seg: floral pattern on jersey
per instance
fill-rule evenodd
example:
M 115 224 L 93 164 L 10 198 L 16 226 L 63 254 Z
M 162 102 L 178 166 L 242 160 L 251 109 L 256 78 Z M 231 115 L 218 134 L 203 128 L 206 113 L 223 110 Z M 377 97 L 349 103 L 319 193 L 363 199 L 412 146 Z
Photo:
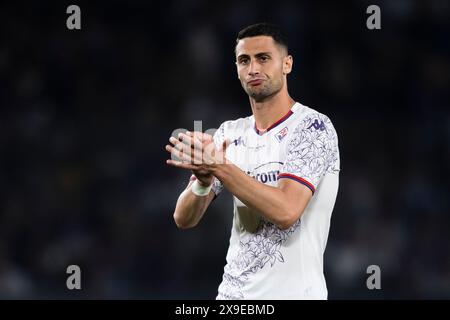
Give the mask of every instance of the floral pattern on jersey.
M 300 224 L 300 219 L 288 229 L 282 230 L 270 222 L 262 219 L 257 231 L 253 234 L 249 234 L 245 241 L 240 241 L 239 250 L 236 256 L 230 263 L 225 266 L 222 284 L 220 285 L 219 290 L 218 299 L 232 300 L 245 298 L 242 289 L 249 276 L 257 272 L 267 266 L 273 267 L 277 262 L 284 263 L 285 261 L 281 250 L 282 246 L 297 229 Z
M 286 160 L 281 173 L 289 173 L 304 179 L 311 183 L 316 188 L 320 181 L 327 171 L 338 170 L 335 166 L 339 157 L 337 135 L 335 130 L 329 118 L 321 114 L 311 114 L 304 119 L 301 124 L 297 126 L 288 145 Z

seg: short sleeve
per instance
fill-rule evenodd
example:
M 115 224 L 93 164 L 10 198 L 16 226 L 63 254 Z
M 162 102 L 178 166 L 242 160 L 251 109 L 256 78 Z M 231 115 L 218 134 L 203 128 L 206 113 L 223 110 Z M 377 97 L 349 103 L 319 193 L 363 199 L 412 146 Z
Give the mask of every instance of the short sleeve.
M 286 158 L 278 179 L 287 178 L 294 180 L 306 186 L 314 193 L 320 182 L 327 171 L 334 172 L 339 171 L 339 155 L 337 134 L 329 118 L 322 114 L 314 113 L 306 117 L 296 128 L 288 144 Z
M 214 143 L 216 147 L 222 144 L 225 139 L 225 134 L 224 123 L 222 123 L 219 128 L 220 129 L 217 129 L 213 136 Z M 215 194 L 217 197 L 223 189 L 223 187 L 222 183 L 218 179 L 214 177 L 213 185 L 212 186 L 212 190 Z M 191 175 L 190 180 L 194 180 L 196 179 L 195 175 Z

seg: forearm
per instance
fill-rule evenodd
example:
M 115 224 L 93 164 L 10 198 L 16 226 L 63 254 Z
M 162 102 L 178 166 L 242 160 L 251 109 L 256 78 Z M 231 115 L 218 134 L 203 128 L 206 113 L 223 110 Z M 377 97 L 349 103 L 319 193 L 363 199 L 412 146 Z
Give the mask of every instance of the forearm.
M 255 180 L 246 174 L 236 166 L 232 164 L 216 165 L 212 172 L 222 183 L 224 187 L 250 208 L 254 209 L 267 219 L 281 228 L 288 228 L 292 223 L 292 218 L 295 214 L 289 205 L 289 200 L 282 190 L 276 187 L 268 186 Z
M 191 191 L 192 183 L 180 194 L 180 195 L 177 201 L 175 211 L 173 216 L 176 223 L 178 227 L 183 229 L 190 228 L 196 226 L 202 217 L 207 208 L 211 201 L 213 196 L 210 194 L 206 196 L 197 196 Z

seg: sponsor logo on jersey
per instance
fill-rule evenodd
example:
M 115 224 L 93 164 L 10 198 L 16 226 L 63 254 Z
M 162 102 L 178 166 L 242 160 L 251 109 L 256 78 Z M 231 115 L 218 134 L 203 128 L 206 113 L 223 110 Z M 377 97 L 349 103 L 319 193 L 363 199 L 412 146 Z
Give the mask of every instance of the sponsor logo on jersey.
M 258 181 L 265 184 L 266 183 L 272 184 L 276 183 L 278 176 L 280 172 L 279 168 L 283 165 L 283 162 L 276 161 L 272 161 L 267 163 L 262 164 L 255 168 L 251 171 L 247 171 L 246 173 L 253 178 Z
M 256 180 L 262 183 L 275 182 L 277 181 L 278 174 L 281 172 L 278 170 L 270 170 L 272 171 L 263 172 L 252 175 L 251 172 L 247 171 L 248 176 L 249 175 Z
M 284 127 L 283 129 L 279 131 L 276 135 L 276 139 L 280 142 L 282 141 L 287 134 L 288 132 L 288 127 Z
M 318 119 L 314 119 L 316 120 L 306 129 L 310 129 L 312 127 L 317 130 L 324 131 L 322 130 L 326 130 L 326 129 L 325 125 L 323 121 L 320 121 L 320 124 Z

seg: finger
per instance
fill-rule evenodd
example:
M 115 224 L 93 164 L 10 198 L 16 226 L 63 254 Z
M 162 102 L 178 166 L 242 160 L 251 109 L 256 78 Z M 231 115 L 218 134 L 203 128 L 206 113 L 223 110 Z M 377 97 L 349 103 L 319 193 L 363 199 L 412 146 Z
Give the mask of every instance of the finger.
M 196 133 L 198 134 L 194 134 L 192 137 L 194 144 L 194 149 L 202 150 L 203 149 L 203 145 L 204 141 L 202 141 L 202 133 Z
M 182 162 L 169 159 L 165 161 L 167 164 L 172 166 L 189 170 L 198 170 L 199 168 L 198 166 L 190 164 L 187 164 Z
M 175 146 L 177 144 L 182 142 L 177 139 L 178 138 L 172 137 L 170 137 L 169 140 L 170 143 Z
M 201 132 L 196 132 L 194 133 L 187 131 L 189 133 L 187 134 L 180 133 L 183 143 L 187 144 L 191 146 L 191 148 L 201 148 L 202 144 L 201 141 L 202 140 L 198 138 L 201 137 Z
M 204 148 L 203 155 L 203 162 L 210 165 L 216 162 L 215 161 L 216 148 L 214 144 L 215 143 L 210 143 Z
M 231 140 L 227 139 L 222 142 L 222 143 L 218 148 L 217 156 L 216 157 L 216 161 L 221 164 L 223 164 L 227 163 L 226 154 L 226 150 L 231 143 Z
M 222 156 L 221 163 L 224 164 L 228 163 L 228 160 L 226 158 L 226 151 L 230 144 L 231 144 L 231 140 L 227 139 L 223 142 L 223 151 L 221 153 Z
M 180 154 L 176 154 L 178 158 L 182 158 L 181 154 L 187 154 L 189 158 L 190 157 L 195 149 L 196 148 L 192 149 L 191 146 L 186 143 L 184 143 L 181 141 L 173 137 L 172 136 L 169 140 L 170 142 L 174 144 L 174 148 L 179 151 L 180 151 Z M 187 141 L 188 140 L 184 137 L 180 135 L 180 139 Z M 190 161 L 188 162 L 192 162 L 194 161 Z
M 175 147 L 175 148 L 183 153 L 189 154 L 190 155 L 193 149 L 191 145 L 185 142 L 174 139 L 177 141 Z
M 203 151 L 198 149 L 193 149 L 192 152 L 193 159 L 193 163 L 199 165 L 203 163 Z
M 186 131 L 186 135 L 191 136 L 189 137 L 198 136 L 202 137 L 203 135 L 204 134 L 200 131 Z
M 202 153 L 200 150 L 190 149 L 190 152 L 188 153 L 182 153 L 182 158 L 183 162 L 191 163 L 199 165 L 200 164 L 202 164 L 202 157 L 203 159 Z
M 196 137 L 198 138 L 200 142 L 204 143 L 205 142 L 212 141 L 213 139 L 214 138 L 210 135 L 206 133 L 203 133 L 199 131 L 187 131 L 186 134 L 191 137 Z
M 169 140 L 171 144 L 172 143 L 175 149 L 176 148 L 178 150 L 182 151 L 183 149 L 184 144 L 182 142 L 177 139 L 173 137 L 172 136 Z
M 170 152 L 172 160 L 176 160 L 177 161 L 181 160 L 182 161 L 184 160 L 186 155 L 184 154 L 182 150 L 181 151 L 172 146 L 168 145 L 166 145 L 166 149 L 169 153 Z M 188 162 L 190 162 L 189 160 Z
M 169 152 L 170 153 L 172 153 L 172 151 L 174 148 L 174 147 L 170 145 L 166 145 L 165 148 L 165 150 Z
M 212 140 L 208 143 L 202 142 L 200 139 L 203 134 L 197 131 L 193 132 L 187 131 L 186 134 L 180 133 L 179 138 L 183 144 L 179 144 L 175 147 L 180 150 L 182 147 L 182 152 L 188 155 L 187 157 L 183 155 L 182 157 L 180 154 L 179 158 L 182 158 L 182 161 L 197 164 L 201 164 L 205 162 L 205 160 L 203 153 L 205 149 L 209 146 L 214 145 Z M 212 164 L 212 161 L 206 161 L 206 163 Z M 211 136 L 205 134 L 206 136 L 211 137 Z
M 181 152 L 180 156 L 179 156 L 183 162 L 197 164 L 202 164 L 202 156 L 203 158 L 202 151 L 200 150 L 192 149 L 188 149 L 188 147 L 184 147 L 187 148 L 186 152 Z
M 188 146 L 189 146 L 193 145 L 192 140 L 192 138 L 186 134 L 182 133 L 179 133 L 178 138 L 178 140 L 182 142 L 184 144 Z
M 180 133 L 179 136 L 180 140 L 185 144 L 189 146 L 190 148 L 195 149 L 202 150 L 202 142 L 198 139 L 198 135 L 194 135 L 190 136 L 186 134 Z
M 223 152 L 225 152 L 228 147 L 231 143 L 231 140 L 229 139 L 227 139 L 223 142 L 222 147 Z
M 186 147 L 181 150 L 169 145 L 166 145 L 166 150 L 171 153 L 172 157 L 177 159 L 177 161 L 181 160 L 184 163 L 202 164 L 202 152 L 199 150 L 195 150 L 189 149 Z M 185 151 L 186 148 L 186 153 Z
M 202 140 L 205 141 L 213 141 L 213 136 L 209 134 L 205 133 L 203 133 Z

